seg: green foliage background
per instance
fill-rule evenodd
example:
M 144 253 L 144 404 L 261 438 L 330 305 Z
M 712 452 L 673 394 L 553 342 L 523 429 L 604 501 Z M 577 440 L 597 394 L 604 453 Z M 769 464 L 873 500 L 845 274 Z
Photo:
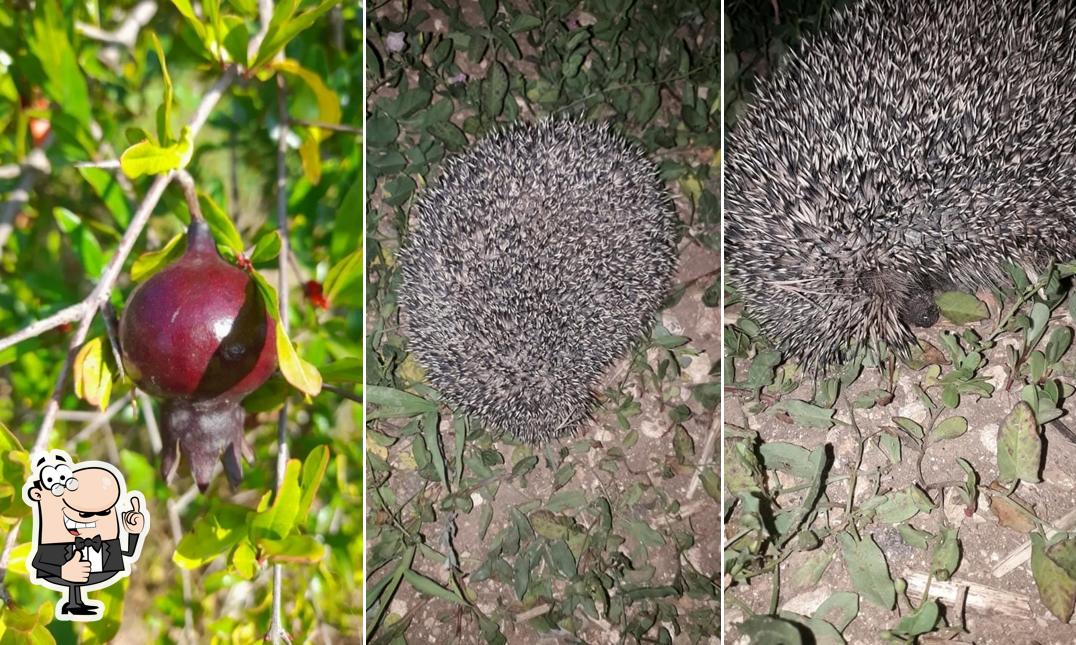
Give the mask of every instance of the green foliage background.
M 272 563 L 283 562 L 283 628 L 298 642 L 317 637 L 354 638 L 361 624 L 362 530 L 361 406 L 353 402 L 360 393 L 362 320 L 361 140 L 362 54 L 361 6 L 351 3 L 281 0 L 262 51 L 250 61 L 255 69 L 230 87 L 195 140 L 187 168 L 199 189 L 228 216 L 214 231 L 221 245 L 232 221 L 249 258 L 256 241 L 271 247 L 276 221 L 277 80 L 269 59 L 278 47 L 308 75 L 284 74 L 291 127 L 286 169 L 287 181 L 291 338 L 303 359 L 319 368 L 329 388 L 307 400 L 278 375 L 247 400 L 247 437 L 257 455 L 238 491 L 231 491 L 220 476 L 206 495 L 193 494 L 185 465 L 171 488 L 163 483 L 147 428 L 148 408 L 129 401 L 131 383 L 115 377 L 109 422 L 93 430 L 86 425 L 99 413 L 67 387 L 49 444 L 82 459 L 113 460 L 126 474 L 128 486 L 146 493 L 153 526 L 134 574 L 121 584 L 89 595 L 107 603 L 107 617 L 82 626 L 50 620 L 57 593 L 29 585 L 24 560 L 32 535 L 21 493 L 28 455 L 63 362 L 73 327 L 55 329 L 0 352 L 0 420 L 4 457 L 0 490 L 0 535 L 18 527 L 3 586 L 7 602 L 0 615 L 2 642 L 145 640 L 164 642 L 256 641 L 269 631 Z M 114 32 L 141 3 L 130 1 L 21 0 L 0 5 L 0 170 L 0 203 L 7 203 L 20 183 L 29 152 L 43 143 L 51 169 L 34 180 L 28 202 L 12 215 L 13 234 L 0 249 L 0 339 L 83 299 L 92 291 L 153 177 L 127 178 L 117 169 L 78 169 L 76 163 L 115 160 L 128 147 L 147 138 L 167 144 L 157 110 L 166 102 L 167 86 L 150 34 L 159 36 L 175 92 L 169 127 L 177 139 L 204 94 L 230 64 L 246 62 L 246 43 L 260 28 L 255 0 L 202 1 L 196 12 L 186 0 L 159 1 L 151 19 L 129 43 L 105 42 L 97 32 Z M 182 232 L 189 215 L 179 186 L 172 182 L 126 263 L 109 300 L 118 313 L 133 287 L 130 268 Z M 274 497 L 278 409 L 290 399 L 287 433 L 293 459 L 281 495 Z M 324 120 L 326 101 L 341 109 L 340 124 L 300 152 L 313 130 L 302 123 Z M 277 261 L 273 252 L 254 253 L 254 268 L 275 286 Z M 115 374 L 103 319 L 98 314 L 88 337 L 104 340 L 104 359 Z M 322 284 L 330 306 L 319 308 L 307 282 Z M 47 142 L 31 136 L 47 122 L 52 132 Z M 169 508 L 176 508 L 176 527 L 169 522 Z

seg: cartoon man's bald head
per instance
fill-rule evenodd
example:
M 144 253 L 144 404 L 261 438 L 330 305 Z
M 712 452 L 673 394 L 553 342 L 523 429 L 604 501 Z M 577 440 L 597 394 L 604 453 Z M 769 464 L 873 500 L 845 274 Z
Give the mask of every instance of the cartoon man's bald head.
M 38 475 L 27 491 L 27 496 L 39 505 L 41 524 L 40 543 L 58 543 L 73 542 L 76 537 L 91 538 L 98 535 L 104 540 L 118 538 L 119 527 L 116 505 L 122 493 L 120 481 L 109 469 L 93 466 L 72 467 L 61 459 L 54 463 L 40 464 Z

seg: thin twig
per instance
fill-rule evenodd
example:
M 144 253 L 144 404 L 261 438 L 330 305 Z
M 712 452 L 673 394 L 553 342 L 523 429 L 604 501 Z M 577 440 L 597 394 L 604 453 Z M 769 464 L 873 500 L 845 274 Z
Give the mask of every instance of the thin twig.
M 179 170 L 176 174 L 176 179 L 182 189 L 191 216 L 193 220 L 205 220 L 201 210 L 194 181 L 190 174 L 185 170 Z
M 157 3 L 153 0 L 143 0 L 129 11 L 124 21 L 113 31 L 106 31 L 96 26 L 76 21 L 76 31 L 87 37 L 107 44 L 120 45 L 130 50 L 134 49 L 139 33 L 152 19 L 158 10 Z
M 132 397 L 131 393 L 128 393 L 116 400 L 105 410 L 95 414 L 93 420 L 86 424 L 72 439 L 73 444 L 88 438 L 92 434 L 107 424 L 130 402 Z
M 8 200 L 0 208 L 0 251 L 4 247 L 13 230 L 13 219 L 27 201 L 34 184 L 39 177 L 47 175 L 52 170 L 45 152 L 53 136 L 49 134 L 42 146 L 32 149 L 21 167 L 19 183 L 11 193 Z
M 119 159 L 104 159 L 106 160 L 78 162 L 71 165 L 76 168 L 87 168 L 110 169 L 120 169 L 121 165 Z
M 248 44 L 248 50 L 247 55 L 248 61 L 254 61 L 259 49 L 267 34 L 270 26 L 274 8 L 272 0 L 258 0 L 259 23 L 259 30 L 251 39 Z
M 15 333 L 0 340 L 0 351 L 24 341 L 38 336 L 48 331 L 64 325 L 72 323 L 84 317 L 88 304 L 84 301 L 74 305 L 67 307 L 48 317 L 34 322 Z
M 685 498 L 689 500 L 692 499 L 700 483 L 703 469 L 710 464 L 713 454 L 717 438 L 720 433 L 720 414 L 715 410 L 712 416 L 712 420 L 707 437 L 704 443 L 704 447 L 686 491 Z
M 278 258 L 278 294 L 281 325 L 286 334 L 289 330 L 287 263 L 290 251 L 287 223 L 287 205 L 286 160 L 288 131 L 287 127 L 288 119 L 286 88 L 283 77 L 277 74 L 277 103 L 280 126 L 278 133 L 277 150 L 276 203 L 278 232 L 281 240 L 281 246 Z M 290 639 L 282 623 L 283 566 L 279 564 L 273 564 L 273 598 L 270 637 L 274 645 Z M 279 488 L 284 479 L 289 456 L 287 432 L 288 403 L 286 399 L 278 415 L 276 478 L 275 488 Z M 264 5 L 271 7 L 271 2 L 262 1 L 259 7 L 264 10 Z
M 141 390 L 137 390 L 137 396 L 141 409 L 146 427 L 148 437 L 154 454 L 160 453 L 163 447 L 163 443 L 161 437 L 158 424 L 157 424 L 149 396 Z

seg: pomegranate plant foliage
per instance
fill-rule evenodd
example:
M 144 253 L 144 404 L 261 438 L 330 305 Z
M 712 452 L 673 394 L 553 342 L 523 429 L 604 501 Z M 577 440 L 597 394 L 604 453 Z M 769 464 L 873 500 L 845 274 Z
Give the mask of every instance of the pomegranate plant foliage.
M 155 642 L 254 641 L 266 636 L 271 621 L 274 565 L 283 565 L 281 622 L 293 641 L 307 641 L 313 633 L 347 642 L 359 634 L 362 617 L 362 477 L 359 397 L 362 369 L 362 150 L 360 105 L 362 94 L 362 21 L 358 5 L 337 0 L 279 0 L 261 42 L 257 2 L 119 1 L 106 3 L 41 0 L 0 5 L 0 340 L 83 300 L 109 275 L 110 261 L 123 258 L 108 299 L 111 312 L 96 313 L 85 342 L 76 347 L 48 444 L 78 457 L 112 462 L 125 474 L 129 489 L 143 491 L 154 524 L 133 576 L 93 595 L 108 607 L 101 621 L 76 625 L 52 619 L 53 593 L 30 584 L 25 563 L 32 539 L 27 507 L 19 497 L 35 439 L 80 321 L 50 329 L 0 351 L 0 531 L 16 535 L 3 588 L 11 600 L 0 611 L 0 640 L 7 642 L 95 642 L 139 638 Z M 218 475 L 201 495 L 184 467 L 168 486 L 158 471 L 162 449 L 156 422 L 161 403 L 139 393 L 124 370 L 110 320 L 118 320 L 134 289 L 183 255 L 191 213 L 178 182 L 170 182 L 129 254 L 120 245 L 154 181 L 181 168 L 192 176 L 200 210 L 223 260 L 249 273 L 275 325 L 279 369 L 242 401 L 243 435 L 253 455 L 236 490 Z M 277 225 L 277 146 L 285 137 L 286 236 Z M 288 454 L 277 482 L 278 418 L 284 410 Z M 226 85 L 203 125 L 194 119 L 200 104 L 223 81 Z M 285 129 L 278 108 L 278 76 L 284 83 Z M 283 266 L 287 292 L 278 292 Z M 287 330 L 278 308 L 286 302 Z

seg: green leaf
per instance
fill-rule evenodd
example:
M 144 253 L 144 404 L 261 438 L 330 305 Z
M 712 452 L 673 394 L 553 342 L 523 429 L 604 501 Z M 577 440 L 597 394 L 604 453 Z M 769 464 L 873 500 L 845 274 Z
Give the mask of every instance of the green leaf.
M 250 38 L 250 31 L 245 22 L 232 16 L 226 16 L 225 21 L 226 25 L 225 29 L 226 33 L 223 39 L 223 45 L 231 60 L 241 65 L 246 66 L 248 62 L 248 53 Z
M 848 532 L 842 532 L 837 535 L 837 539 L 840 544 L 846 567 L 854 587 L 866 600 L 883 609 L 890 610 L 894 608 L 896 600 L 895 584 L 890 575 L 884 554 L 870 536 L 858 540 Z
M 813 587 L 817 584 L 833 559 L 833 554 L 825 549 L 819 549 L 809 555 L 796 570 L 792 572 L 790 579 L 793 585 L 797 587 Z
M 324 558 L 325 552 L 325 546 L 312 536 L 296 535 L 280 540 L 275 540 L 264 538 L 258 540 L 258 546 L 268 559 L 271 564 L 315 564 Z
M 947 418 L 943 421 L 935 426 L 932 433 L 933 440 L 939 441 L 957 438 L 965 434 L 968 428 L 968 423 L 966 418 L 957 416 Z
M 1038 482 L 1042 453 L 1042 441 L 1032 408 L 1025 401 L 1019 401 L 998 429 L 997 460 L 999 471 L 999 480 L 1009 482 L 1019 479 L 1029 482 Z
M 1073 339 L 1073 330 L 1069 327 L 1057 327 L 1051 335 L 1045 351 L 1045 357 L 1049 364 L 1057 363 L 1061 359 L 1071 346 Z
M 1047 556 L 1045 538 L 1039 532 L 1034 532 L 1029 535 L 1032 545 L 1032 551 L 1030 563 L 1034 579 L 1039 592 L 1040 598 L 1049 611 L 1063 623 L 1068 623 L 1072 616 L 1074 605 L 1076 601 L 1076 580 L 1069 576 L 1064 569 Z
M 323 0 L 318 5 L 306 12 L 297 16 L 293 16 L 296 3 L 280 2 L 271 21 L 265 37 L 260 46 L 251 67 L 256 69 L 269 61 L 291 41 L 297 35 L 314 24 L 315 21 L 339 3 L 339 0 Z
M 320 181 L 322 174 L 322 164 L 320 150 L 319 139 L 316 133 L 317 128 L 300 127 L 296 129 L 300 136 L 300 159 L 305 179 L 313 185 L 317 185 Z
M 325 445 L 320 445 L 311 450 L 303 464 L 301 475 L 301 487 L 302 493 L 297 512 L 297 517 L 304 519 L 307 515 L 326 471 L 330 459 L 329 448 Z
M 801 645 L 805 642 L 799 627 L 794 622 L 771 616 L 758 615 L 751 617 L 739 625 L 740 634 L 748 638 L 749 645 Z
M 280 370 L 286 381 L 308 396 L 315 396 L 320 393 L 322 385 L 322 378 L 316 367 L 299 357 L 280 321 L 279 303 L 275 289 L 265 279 L 260 273 L 254 271 L 249 274 L 255 281 L 266 305 L 267 310 L 275 322 L 276 334 L 276 345 Z
M 141 254 L 131 265 L 131 281 L 137 284 L 144 281 L 179 258 L 184 253 L 186 246 L 186 234 L 180 233 L 171 238 L 161 249 Z
M 661 95 L 659 89 L 656 85 L 649 85 L 641 89 L 641 95 L 639 103 L 635 106 L 635 115 L 636 119 L 640 125 L 644 125 L 648 123 L 657 112 L 661 104 Z
M 893 417 L 893 421 L 901 428 L 917 439 L 924 439 L 924 430 L 920 424 L 911 419 L 904 417 Z
M 446 121 L 435 123 L 429 127 L 430 133 L 445 143 L 447 148 L 452 151 L 456 151 L 461 150 L 467 146 L 468 142 L 466 135 L 460 128 L 451 122 Z
M 784 442 L 765 442 L 759 446 L 758 451 L 767 470 L 781 470 L 789 472 L 799 479 L 811 479 L 815 473 L 815 465 L 810 460 L 813 453 L 800 445 Z
M 367 386 L 364 391 L 367 404 L 372 407 L 366 410 L 367 421 L 382 418 L 390 418 L 411 417 L 430 412 L 436 411 L 438 407 L 436 403 L 398 389 L 380 386 Z
M 433 464 L 440 480 L 446 491 L 450 490 L 447 474 L 447 467 L 438 425 L 438 415 L 433 412 L 428 412 L 424 420 L 423 427 L 423 435 L 426 445 L 430 452 Z
M 407 569 L 403 574 L 403 579 L 421 594 L 438 598 L 462 605 L 469 604 L 455 591 L 447 588 L 441 584 L 411 569 Z
M 302 494 L 299 483 L 301 464 L 298 459 L 289 459 L 287 463 L 283 481 L 278 483 L 277 489 L 270 507 L 258 513 L 252 521 L 252 535 L 259 537 L 266 537 L 281 539 L 286 538 L 294 528 L 300 505 L 300 501 Z
M 122 171 L 129 177 L 133 179 L 144 175 L 157 175 L 162 174 L 185 167 L 190 160 L 193 150 L 189 129 L 185 126 L 181 133 L 179 142 L 166 146 L 162 146 L 148 140 L 144 140 L 126 149 L 119 158 Z
M 44 92 L 58 109 L 74 118 L 82 128 L 88 128 L 92 118 L 88 86 L 84 75 L 78 64 L 78 57 L 69 40 L 66 25 L 71 24 L 58 0 L 40 0 L 34 4 L 34 14 L 30 31 L 27 35 L 26 45 L 41 67 L 40 71 L 44 76 L 40 81 Z
M 512 20 L 508 29 L 508 33 L 515 33 L 532 30 L 543 25 L 542 20 L 536 16 L 522 13 L 516 15 Z
M 80 167 L 78 170 L 111 212 L 118 225 L 125 228 L 129 225 L 132 214 L 130 206 L 123 192 L 122 188 L 112 173 L 100 168 Z
M 803 401 L 790 399 L 781 401 L 769 409 L 774 412 L 785 412 L 798 424 L 806 427 L 828 429 L 835 424 L 834 416 L 837 410 L 830 408 L 823 408 Z
M 890 524 L 898 524 L 912 518 L 920 512 L 928 513 L 934 508 L 934 504 L 926 494 L 916 486 L 912 485 L 902 490 L 891 492 L 884 496 L 885 501 L 875 509 L 875 518 L 880 522 Z
M 173 4 L 180 13 L 194 29 L 199 39 L 204 45 L 206 40 L 206 28 L 195 12 L 189 0 L 171 0 Z
M 108 406 L 112 389 L 112 372 L 105 358 L 103 345 L 101 337 L 97 337 L 84 344 L 76 356 L 73 365 L 73 378 L 76 395 L 91 405 L 95 406 L 104 411 Z
M 320 393 L 322 386 L 322 380 L 317 368 L 299 356 L 282 326 L 279 322 L 276 326 L 276 343 L 280 370 L 287 381 L 302 392 L 310 396 L 315 396 Z
M 353 286 L 357 291 L 362 288 L 358 285 L 363 277 L 364 266 L 363 261 L 363 251 L 361 247 L 349 255 L 344 257 L 331 268 L 326 276 L 324 287 L 325 296 L 332 302 L 338 300 L 344 290 Z
M 498 0 L 479 0 L 480 7 L 487 26 L 490 25 L 497 14 L 498 8 Z
M 919 642 L 911 638 L 932 632 L 938 624 L 940 617 L 940 607 L 937 600 L 930 600 L 923 603 L 912 614 L 902 617 L 895 628 L 891 631 L 910 642 Z
M 1047 556 L 1056 564 L 1062 568 L 1070 578 L 1076 579 L 1076 538 L 1067 538 L 1049 546 L 1046 552 Z
M 962 292 L 951 291 L 938 294 L 934 299 L 942 315 L 951 322 L 960 325 L 983 320 L 989 317 L 989 312 L 985 304 L 972 295 Z
M 164 95 L 163 100 L 157 111 L 158 140 L 164 146 L 170 145 L 173 140 L 171 128 L 171 116 L 173 104 L 173 85 L 168 71 L 165 57 L 160 42 L 156 33 L 151 30 L 150 35 L 151 41 L 158 58 L 162 71 L 164 87 Z
M 324 123 L 332 125 L 339 124 L 341 119 L 341 111 L 339 98 L 324 82 L 319 75 L 310 70 L 303 67 L 296 61 L 291 59 L 286 59 L 272 63 L 272 68 L 276 70 L 295 77 L 307 85 L 314 94 L 318 105 L 319 120 Z
M 956 571 L 959 565 L 961 556 L 961 549 L 957 528 L 944 527 L 940 534 L 940 540 L 935 548 L 932 559 L 932 576 L 941 581 L 948 581 Z
M 232 220 L 228 215 L 208 194 L 199 192 L 198 199 L 204 217 L 217 241 L 233 251 L 237 256 L 243 253 L 245 249 L 241 238 Z
M 372 147 L 384 147 L 394 142 L 399 135 L 399 127 L 395 119 L 388 115 L 380 112 L 366 121 L 365 138 L 367 144 Z
M 491 118 L 495 119 L 503 113 L 505 102 L 509 88 L 509 80 L 505 66 L 499 61 L 494 61 L 489 67 L 486 78 L 482 82 L 482 106 L 485 113 Z
M 253 548 L 248 541 L 241 541 L 236 547 L 232 553 L 231 562 L 238 574 L 245 579 L 252 580 L 257 571 L 257 558 Z
M 197 517 L 191 529 L 184 535 L 172 556 L 172 560 L 180 567 L 188 570 L 195 569 L 225 553 L 247 535 L 246 517 L 250 514 L 247 509 L 240 507 L 227 507 L 213 513 Z
M 929 541 L 933 536 L 928 532 L 920 530 L 909 524 L 901 524 L 898 528 L 901 537 L 904 542 L 909 545 L 916 548 L 925 550 L 929 545 Z
M 281 248 L 282 242 L 279 232 L 275 229 L 260 236 L 255 243 L 254 248 L 250 255 L 249 259 L 252 264 L 258 264 L 270 261 L 276 258 L 279 254 Z

